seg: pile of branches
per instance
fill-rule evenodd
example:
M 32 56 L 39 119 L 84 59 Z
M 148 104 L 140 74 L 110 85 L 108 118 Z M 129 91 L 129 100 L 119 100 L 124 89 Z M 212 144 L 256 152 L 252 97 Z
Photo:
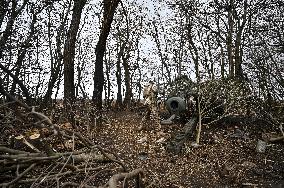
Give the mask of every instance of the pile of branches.
M 24 102 L 19 100 L 7 92 L 4 88 L 2 83 L 0 83 L 0 92 L 2 96 L 0 107 L 1 138 L 0 143 L 0 187 L 88 187 L 115 188 L 121 184 L 123 187 L 130 186 L 142 187 L 143 169 L 137 169 L 131 170 L 128 166 L 117 154 L 99 146 L 80 132 L 68 127 L 61 126 L 52 122 L 52 120 L 46 115 L 37 111 L 35 107 L 29 106 Z

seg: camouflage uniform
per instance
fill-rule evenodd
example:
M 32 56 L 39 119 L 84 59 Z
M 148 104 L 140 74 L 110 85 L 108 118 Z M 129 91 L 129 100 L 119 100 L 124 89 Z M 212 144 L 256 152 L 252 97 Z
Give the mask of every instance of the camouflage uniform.
M 146 85 L 143 91 L 143 96 L 145 101 L 144 103 L 147 107 L 147 109 L 143 117 L 139 127 L 138 129 L 141 130 L 143 129 L 147 119 L 149 119 L 153 122 L 154 122 L 156 128 L 159 130 L 161 129 L 160 120 L 157 107 L 157 88 L 154 84 L 154 83 L 150 81 L 149 84 Z

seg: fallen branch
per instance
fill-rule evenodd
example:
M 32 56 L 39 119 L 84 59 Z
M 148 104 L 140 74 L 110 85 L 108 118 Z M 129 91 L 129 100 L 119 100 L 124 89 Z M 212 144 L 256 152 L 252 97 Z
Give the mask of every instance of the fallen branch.
M 50 156 L 44 153 L 32 153 L 19 150 L 16 150 L 8 148 L 4 146 L 0 146 L 0 153 L 9 153 L 9 155 L 6 154 L 0 155 L 0 159 L 4 159 L 3 163 L 18 163 L 16 164 L 32 163 L 37 161 L 39 162 L 48 161 L 52 161 L 63 157 L 70 156 L 72 157 L 72 162 L 77 163 L 87 161 L 90 159 L 95 162 L 114 162 L 121 165 L 125 171 L 127 170 L 125 164 L 122 162 L 116 159 L 115 155 L 112 154 L 99 146 L 94 146 L 94 148 L 87 150 L 71 152 L 59 153 L 54 153 L 56 154 Z M 103 154 L 97 154 L 99 150 Z M 99 149 L 95 152 L 94 149 Z M 0 163 L 1 165 L 1 160 Z
M 101 153 L 107 158 L 116 163 L 122 166 L 124 171 L 126 172 L 127 171 L 127 167 L 126 166 L 122 161 L 118 160 L 116 160 L 120 158 L 115 154 L 111 152 L 108 150 L 101 148 L 103 147 L 97 146 L 95 147 L 98 148 Z M 109 154 L 108 156 L 106 152 L 111 153 L 116 157 L 116 159 L 112 158 Z
M 99 188 L 95 186 L 85 185 L 86 184 L 82 185 L 78 183 L 72 182 L 66 182 L 62 184 L 62 188 L 65 187 L 69 187 L 67 188 L 72 187 L 88 188 Z
M 53 123 L 49 117 L 42 113 L 36 111 L 35 106 L 30 106 L 16 98 L 5 90 L 2 80 L 0 80 L 0 93 L 7 97 L 7 99 L 17 106 L 17 111 L 14 113 L 16 117 L 19 116 L 24 118 L 22 122 L 25 126 L 28 122 L 28 126 L 34 128 L 39 129 L 40 139 L 35 142 L 35 140 L 25 139 L 25 133 L 22 142 L 31 149 L 34 151 L 32 152 L 23 151 L 9 148 L 4 146 L 0 146 L 0 164 L 2 167 L 1 172 L 10 174 L 0 186 L 1 187 L 8 187 L 12 186 L 17 187 L 21 184 L 29 185 L 42 184 L 56 182 L 61 184 L 62 178 L 81 175 L 85 176 L 89 175 L 91 179 L 96 177 L 100 173 L 104 178 L 106 174 L 111 175 L 115 173 L 122 172 L 113 176 L 108 182 L 110 186 L 114 187 L 114 184 L 119 182 L 120 180 L 124 180 L 123 184 L 125 184 L 128 180 L 137 177 L 137 186 L 142 182 L 140 177 L 143 173 L 142 169 L 138 169 L 128 173 L 128 169 L 126 165 L 117 154 L 96 144 L 79 132 L 74 131 L 67 128 L 63 128 L 58 125 Z M 73 143 L 72 152 L 60 153 L 52 149 L 53 140 L 55 136 L 61 139 L 72 138 Z M 90 187 L 94 188 L 96 186 L 83 185 L 76 182 L 65 182 L 64 187 L 72 186 Z M 36 174 L 40 168 L 49 164 L 48 170 L 41 172 L 42 174 L 36 176 Z M 75 151 L 75 139 L 81 146 L 83 145 L 84 150 Z M 98 166 L 96 163 L 100 163 L 102 162 L 114 163 L 115 165 Z M 48 130 L 51 134 L 45 134 L 43 128 Z M 22 174 L 17 174 L 19 170 L 21 170 Z M 88 163 L 89 168 L 87 168 L 86 163 Z M 96 175 L 91 176 L 92 172 Z M 14 171 L 17 172 L 15 177 Z M 37 144 L 39 140 L 41 144 Z M 34 170 L 35 165 L 37 168 Z
M 282 135 L 282 136 L 275 138 L 270 138 L 269 141 L 272 142 L 277 142 L 283 140 L 284 140 L 284 133 L 283 128 L 283 124 L 280 124 L 279 128 Z
M 283 124 L 280 124 L 279 128 L 284 138 Z
M 271 138 L 270 137 L 269 142 L 277 142 L 283 140 L 284 140 L 284 136 L 282 136 L 280 137 L 275 138 Z
M 33 114 L 39 121 L 34 124 L 35 125 L 41 127 L 39 128 L 43 128 L 42 123 L 46 123 L 54 132 L 56 134 L 60 133 L 64 135 L 62 132 L 63 131 L 61 128 L 61 132 L 59 132 L 60 128 L 55 124 L 53 124 L 51 120 L 45 115 L 43 113 L 37 112 L 35 111 L 35 107 L 31 107 L 19 100 L 13 96 L 4 89 L 2 80 L 0 78 L 0 93 L 7 97 L 10 101 L 16 101 L 14 102 L 28 111 L 31 111 L 27 114 Z M 80 133 L 65 129 L 64 130 L 64 131 L 70 134 L 77 136 L 87 147 L 91 148 L 91 146 L 96 145 L 88 139 L 82 136 Z
M 35 181 L 40 181 L 40 183 L 43 183 L 45 181 L 51 180 L 64 176 L 68 175 L 69 176 L 73 174 L 84 173 L 87 171 L 96 171 L 101 170 L 106 167 L 104 166 L 99 166 L 101 167 L 91 168 L 85 168 L 79 169 L 76 171 L 68 171 L 60 173 L 52 174 L 53 175 L 46 176 L 42 178 L 34 178 L 21 180 L 17 183 L 23 184 L 37 182 Z
M 120 180 L 124 180 L 124 182 L 129 179 L 132 179 L 136 177 L 140 178 L 139 177 L 139 176 L 144 174 L 143 169 L 139 168 L 139 169 L 134 170 L 128 173 L 120 173 L 115 175 L 111 177 L 108 183 L 109 187 L 110 188 L 117 188 L 118 185 Z M 139 182 L 135 182 L 138 183 L 139 185 Z
M 20 174 L 13 180 L 7 183 L 4 183 L 0 184 L 0 187 L 7 187 L 11 185 L 16 183 L 18 181 L 25 175 L 30 171 L 37 165 L 35 164 L 33 164 L 29 166 L 25 171 Z
M 29 152 L 18 150 L 12 149 L 4 146 L 0 146 L 0 152 L 4 153 L 17 154 L 29 154 Z

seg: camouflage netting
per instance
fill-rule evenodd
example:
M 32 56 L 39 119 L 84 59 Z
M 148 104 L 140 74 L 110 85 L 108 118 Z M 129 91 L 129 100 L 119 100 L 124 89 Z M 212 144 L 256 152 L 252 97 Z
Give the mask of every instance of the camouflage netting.
M 233 80 L 211 80 L 200 84 L 200 88 L 201 104 L 201 110 L 203 115 L 206 116 L 214 115 L 214 113 L 222 113 L 228 115 L 249 115 L 253 109 L 256 109 L 256 103 L 253 102 L 253 94 L 250 88 L 249 83 L 245 81 Z M 198 88 L 194 88 L 194 89 L 198 91 Z
M 218 79 L 210 80 L 197 84 L 193 82 L 185 76 L 181 76 L 173 82 L 167 92 L 169 100 L 171 99 L 180 97 L 187 101 L 187 108 L 192 107 L 191 103 L 194 103 L 194 113 L 190 113 L 190 110 L 186 110 L 187 115 L 186 118 L 188 121 L 183 128 L 175 134 L 174 138 L 169 141 L 167 145 L 167 150 L 178 154 L 187 140 L 194 136 L 196 127 L 198 123 L 199 114 L 202 119 L 202 124 L 212 124 L 217 122 L 236 123 L 247 121 L 261 120 L 272 125 L 281 125 L 283 115 L 276 114 L 271 111 L 272 107 L 270 104 L 268 109 L 267 106 L 267 102 L 259 98 L 253 91 L 249 82 L 244 80 L 223 79 Z M 200 101 L 200 114 L 197 105 L 198 101 Z
M 172 82 L 168 88 L 167 87 L 166 94 L 167 98 L 174 97 L 180 97 L 184 98 L 191 92 L 193 88 L 196 84 L 189 78 L 185 75 L 181 75 L 183 76 L 178 77 Z
M 194 96 L 195 98 L 200 97 L 202 118 L 212 118 L 210 119 L 220 118 L 221 116 L 236 115 L 246 115 L 257 114 L 262 109 L 260 101 L 254 95 L 250 87 L 250 82 L 230 79 L 223 80 L 219 79 L 211 80 L 197 84 L 192 81 L 186 76 L 181 76 L 172 82 L 170 86 L 166 92 L 168 98 L 178 96 L 187 99 L 191 96 Z
M 170 98 L 169 100 L 178 96 L 183 97 L 188 103 L 190 108 L 190 103 L 192 103 L 192 97 L 194 97 L 195 103 L 200 102 L 200 112 L 203 123 L 209 124 L 217 121 L 225 117 L 238 115 L 249 115 L 253 109 L 257 109 L 255 106 L 256 103 L 252 102 L 253 97 L 252 92 L 250 88 L 248 83 L 244 81 L 228 80 L 211 80 L 197 84 L 194 83 L 184 76 L 174 81 L 168 92 Z M 178 131 L 174 138 L 167 143 L 167 150 L 176 154 L 180 152 L 184 144 L 188 139 L 194 135 L 194 131 L 197 125 L 198 121 L 198 113 L 197 104 L 194 103 L 195 113 L 186 113 L 190 115 L 189 120 L 185 125 L 181 131 Z

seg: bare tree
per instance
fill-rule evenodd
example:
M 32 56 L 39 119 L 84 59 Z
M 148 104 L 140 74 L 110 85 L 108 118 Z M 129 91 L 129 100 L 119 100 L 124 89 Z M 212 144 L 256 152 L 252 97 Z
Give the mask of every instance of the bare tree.
M 102 96 L 104 81 L 103 61 L 106 48 L 106 42 L 110 31 L 111 25 L 115 11 L 120 1 L 121 0 L 104 0 L 103 3 L 104 11 L 103 16 L 102 27 L 100 33 L 99 40 L 96 46 L 96 59 L 95 66 L 94 81 L 93 100 L 98 108 L 101 109 L 102 107 Z
M 74 0 L 74 4 L 73 9 L 72 18 L 67 35 L 67 38 L 64 47 L 63 59 L 64 67 L 64 97 L 65 101 L 69 101 L 70 102 L 74 100 L 75 96 L 74 74 L 74 66 L 75 48 L 77 33 L 79 28 L 81 16 L 82 11 L 85 5 L 87 0 Z
M 51 73 L 47 87 L 47 90 L 43 98 L 43 104 L 41 105 L 45 105 L 50 104 L 52 94 L 52 90 L 54 89 L 56 82 L 60 82 L 59 78 L 62 71 L 62 65 L 63 55 L 61 51 L 62 45 L 64 38 L 64 28 L 66 25 L 71 7 L 71 1 L 70 1 L 67 6 L 67 10 L 63 9 L 62 16 L 60 19 L 61 21 L 56 33 L 56 48 L 57 49 L 53 50 L 52 41 L 52 37 L 51 26 L 52 28 L 51 17 L 52 5 L 50 5 L 48 11 L 49 17 L 48 22 L 49 20 L 48 27 L 48 39 L 49 49 L 50 53 Z

